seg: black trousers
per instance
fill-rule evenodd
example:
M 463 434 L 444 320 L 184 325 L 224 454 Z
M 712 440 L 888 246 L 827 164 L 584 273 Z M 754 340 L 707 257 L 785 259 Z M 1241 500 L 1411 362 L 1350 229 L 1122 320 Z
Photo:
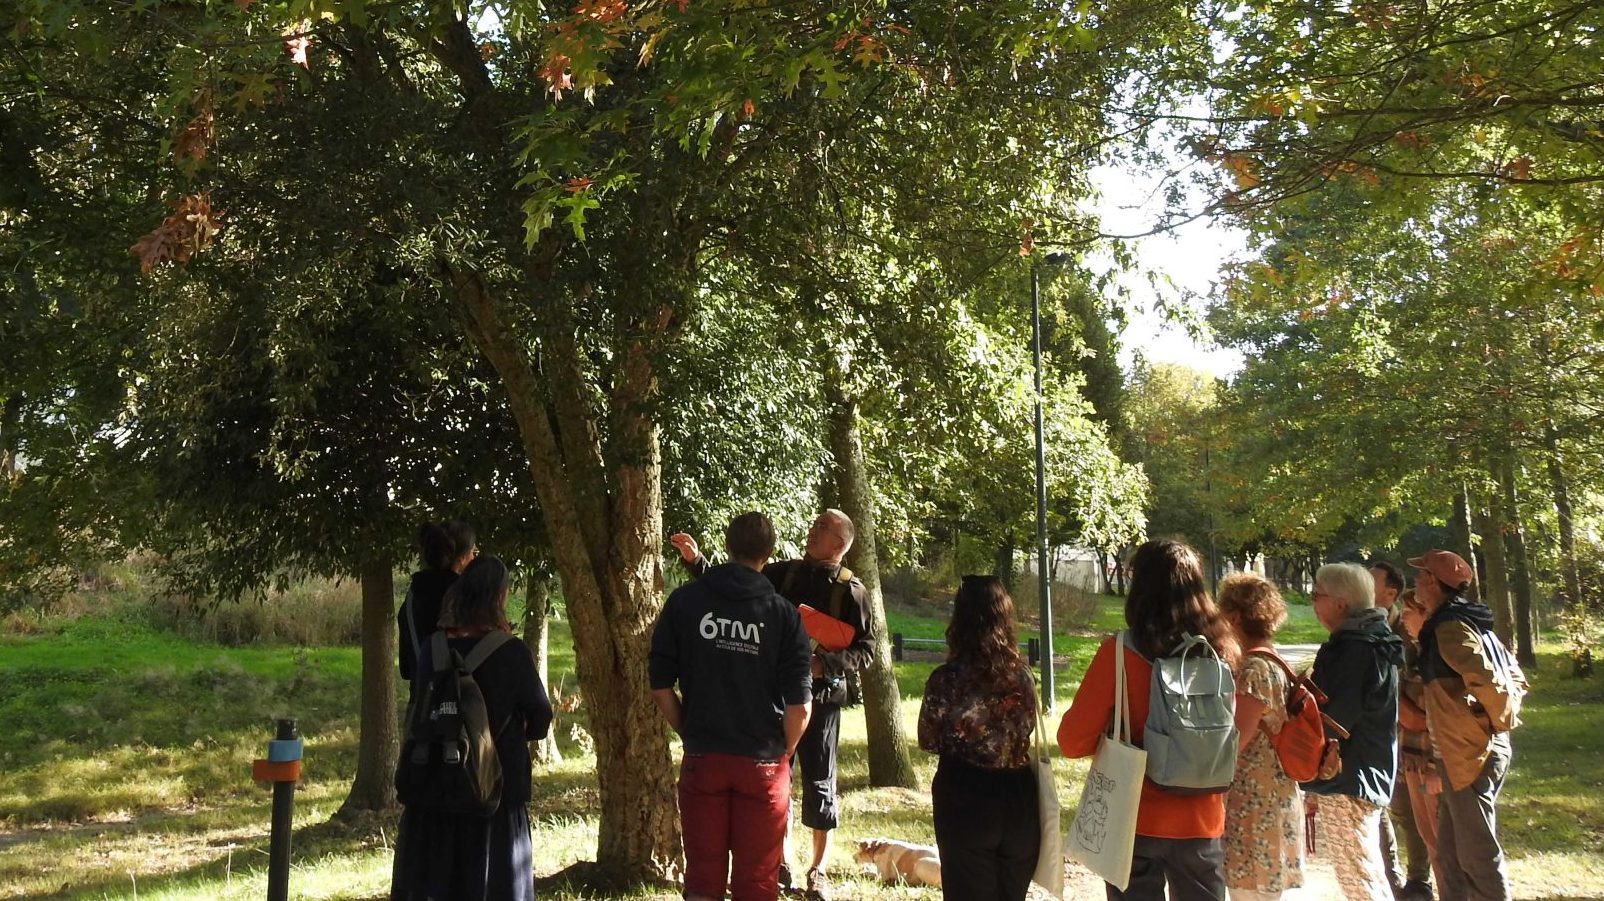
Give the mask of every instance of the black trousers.
M 1029 768 L 987 771 L 947 755 L 941 756 L 932 785 L 932 800 L 935 831 L 942 867 L 942 890 L 944 901 L 1022 901 L 1026 896 L 1041 845 L 1035 775 Z
M 1175 839 L 1151 837 L 1138 834 L 1135 839 L 1131 877 L 1126 890 L 1121 892 L 1111 885 L 1105 885 L 1108 901 L 1165 901 L 1167 884 L 1169 901 L 1227 901 L 1223 852 L 1219 839 Z
M 794 761 L 801 773 L 802 791 L 800 818 L 806 828 L 829 831 L 838 827 L 837 774 L 841 709 L 839 705 L 814 703 L 809 721 L 797 747 Z

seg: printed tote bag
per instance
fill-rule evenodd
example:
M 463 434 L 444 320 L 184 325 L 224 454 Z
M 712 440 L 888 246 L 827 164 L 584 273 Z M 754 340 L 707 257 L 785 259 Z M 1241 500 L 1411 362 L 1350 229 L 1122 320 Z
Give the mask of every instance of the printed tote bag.
M 1051 763 L 1052 747 L 1049 742 L 1040 704 L 1037 700 L 1037 720 L 1031 766 L 1036 776 L 1040 832 L 1040 844 L 1038 859 L 1032 881 L 1055 898 L 1062 898 L 1064 891 L 1064 866 L 1060 806 Z M 1032 685 L 1032 698 L 1036 694 Z
M 1066 843 L 1069 856 L 1121 891 L 1127 888 L 1131 871 L 1137 815 L 1146 765 L 1146 751 L 1132 744 L 1128 691 L 1126 681 L 1124 632 L 1116 636 L 1115 650 L 1114 711 L 1109 733 L 1101 736 Z

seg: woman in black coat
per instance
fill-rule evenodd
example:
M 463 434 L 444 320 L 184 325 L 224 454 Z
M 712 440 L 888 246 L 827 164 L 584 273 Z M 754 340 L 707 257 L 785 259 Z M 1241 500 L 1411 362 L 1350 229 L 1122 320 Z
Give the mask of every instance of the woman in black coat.
M 477 553 L 475 532 L 468 524 L 459 521 L 446 524 L 430 522 L 422 527 L 419 537 L 419 547 L 424 568 L 412 575 L 405 599 L 398 613 L 399 666 L 402 677 L 410 684 L 415 675 L 419 651 L 437 629 L 445 594 Z
M 503 776 L 499 807 L 487 817 L 409 806 L 404 810 L 398 834 L 391 898 L 396 901 L 533 901 L 532 847 L 527 805 L 531 795 L 531 765 L 527 742 L 544 738 L 552 720 L 552 708 L 528 647 L 514 637 L 498 645 L 472 673 L 484 699 Z M 466 660 L 481 641 L 494 632 L 511 632 L 505 609 L 509 583 L 507 568 L 494 556 L 476 558 L 447 592 L 440 620 L 449 649 Z M 433 673 L 433 651 L 426 641 L 420 654 L 414 694 L 421 698 Z

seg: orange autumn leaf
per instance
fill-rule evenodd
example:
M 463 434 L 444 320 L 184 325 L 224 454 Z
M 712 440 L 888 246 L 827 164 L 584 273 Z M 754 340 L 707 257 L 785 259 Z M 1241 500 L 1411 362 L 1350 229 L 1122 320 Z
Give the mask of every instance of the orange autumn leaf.
M 537 73 L 547 84 L 547 91 L 552 94 L 554 100 L 561 100 L 563 91 L 573 89 L 572 75 L 568 68 L 571 62 L 571 58 L 561 53 L 551 56 Z
M 201 193 L 180 198 L 173 211 L 157 227 L 130 246 L 129 253 L 139 259 L 142 273 L 148 274 L 157 266 L 167 262 L 186 262 L 194 254 L 208 247 L 221 229 L 221 213 L 212 209 L 209 194 Z
M 623 0 L 581 0 L 572 9 L 572 13 L 599 23 L 611 23 L 621 18 L 628 11 L 628 4 Z
M 175 161 L 204 159 L 209 149 L 215 142 L 215 123 L 213 111 L 208 106 L 194 116 L 173 140 L 172 154 Z
M 742 119 L 749 119 L 755 114 L 755 102 L 750 98 L 746 98 L 742 105 Z
M 569 193 L 578 193 L 587 189 L 593 184 L 593 179 L 586 177 L 576 176 L 569 179 L 565 185 L 565 190 Z

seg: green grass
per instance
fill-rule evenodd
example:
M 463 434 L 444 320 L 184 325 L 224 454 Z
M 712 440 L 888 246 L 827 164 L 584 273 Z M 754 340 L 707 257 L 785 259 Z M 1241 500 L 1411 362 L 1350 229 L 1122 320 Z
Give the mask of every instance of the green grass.
M 237 648 L 181 638 L 119 608 L 103 614 L 33 623 L 35 634 L 0 636 L 0 853 L 0 897 L 211 899 L 258 898 L 264 894 L 269 792 L 249 782 L 249 761 L 262 754 L 275 715 L 297 715 L 308 743 L 306 776 L 297 793 L 293 897 L 372 900 L 386 894 L 395 817 L 334 818 L 355 767 L 359 656 L 355 647 L 304 649 L 266 644 Z M 1604 681 L 1568 679 L 1559 644 L 1546 643 L 1500 814 L 1519 897 L 1588 896 L 1604 875 L 1604 752 L 1596 738 L 1604 729 Z M 937 891 L 882 887 L 851 874 L 845 850 L 855 839 L 883 835 L 927 843 L 933 836 L 926 792 L 869 788 L 862 712 L 846 713 L 842 741 L 843 822 L 835 858 L 842 898 L 939 898 Z M 590 761 L 568 741 L 569 716 L 556 729 L 568 759 L 537 772 L 531 814 L 536 826 L 537 874 L 549 874 L 594 855 L 598 797 Z M 1099 640 L 1123 622 L 1120 598 L 1099 599 L 1081 627 L 1056 630 L 1059 711 L 1068 703 Z M 912 739 L 923 685 L 935 662 L 903 662 L 897 669 L 905 730 Z M 889 630 L 939 639 L 946 625 L 942 604 L 890 612 Z M 552 682 L 573 686 L 573 658 L 565 623 L 553 626 Z M 1307 607 L 1294 607 L 1282 640 L 1315 642 L 1325 637 Z M 1075 798 L 1086 763 L 1074 760 L 1058 768 L 1061 798 Z M 933 774 L 934 759 L 915 749 L 913 758 L 923 786 Z

